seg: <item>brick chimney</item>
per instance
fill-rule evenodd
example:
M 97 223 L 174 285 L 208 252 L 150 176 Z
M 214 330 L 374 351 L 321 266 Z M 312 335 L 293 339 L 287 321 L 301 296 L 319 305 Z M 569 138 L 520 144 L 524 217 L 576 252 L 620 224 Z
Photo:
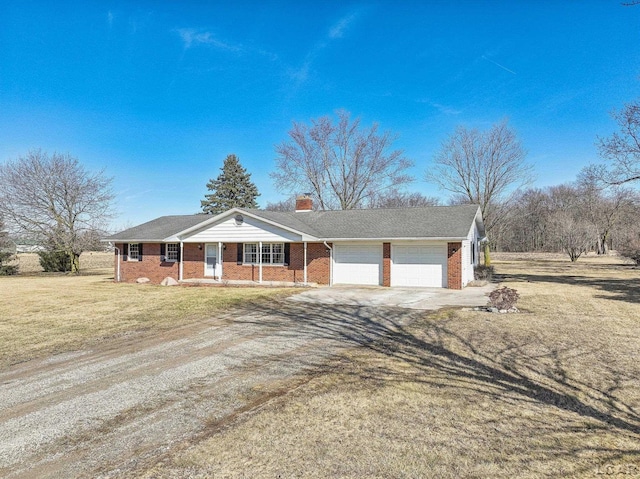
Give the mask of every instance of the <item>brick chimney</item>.
M 312 199 L 308 193 L 304 194 L 296 198 L 296 204 L 295 211 L 298 212 L 308 211 L 312 211 Z

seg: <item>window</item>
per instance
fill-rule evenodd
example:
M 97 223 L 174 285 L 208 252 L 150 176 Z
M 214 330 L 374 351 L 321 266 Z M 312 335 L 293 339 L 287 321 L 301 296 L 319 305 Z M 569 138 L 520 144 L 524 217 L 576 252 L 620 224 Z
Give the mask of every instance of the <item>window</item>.
M 472 241 L 471 244 L 471 264 L 474 265 L 475 263 L 477 243 L 474 241 Z
M 130 243 L 129 246 L 128 259 L 131 261 L 139 261 L 139 244 L 137 243 Z
M 262 263 L 267 264 L 280 265 L 284 264 L 284 243 L 263 243 L 260 254 Z M 257 263 L 258 259 L 257 255 L 258 251 L 258 245 L 255 243 L 244 243 L 244 263 Z
M 257 244 L 253 243 L 245 243 L 244 246 L 244 263 L 257 263 Z
M 174 262 L 178 261 L 178 244 L 176 243 L 168 243 L 166 246 L 166 261 L 169 262 Z

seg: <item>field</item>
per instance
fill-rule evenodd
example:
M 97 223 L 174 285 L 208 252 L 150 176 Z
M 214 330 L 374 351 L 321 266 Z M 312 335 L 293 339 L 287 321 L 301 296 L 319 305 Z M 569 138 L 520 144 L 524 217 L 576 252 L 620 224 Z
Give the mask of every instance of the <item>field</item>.
M 560 255 L 501 255 L 495 261 L 499 282 L 519 290 L 519 314 L 496 314 L 455 308 L 422 315 L 408 326 L 380 329 L 374 341 L 341 354 L 301 382 L 279 385 L 281 393 L 255 407 L 243 411 L 159 456 L 126 477 L 166 478 L 213 477 L 348 477 L 352 478 L 429 477 L 449 478 L 640 477 L 640 270 L 613 257 L 586 257 L 573 264 Z M 275 295 L 290 294 L 291 290 L 216 288 L 170 288 L 112 283 L 112 271 L 97 269 L 97 273 L 78 277 L 41 275 L 0 278 L 0 366 L 69 349 L 123 334 L 142 334 L 202 320 L 215 309 Z
M 438 477 L 442 478 L 583 477 L 640 477 L 640 270 L 611 258 L 587 258 L 573 265 L 561 256 L 529 259 L 526 255 L 495 263 L 505 285 L 519 290 L 521 314 L 494 314 L 472 311 L 450 310 L 428 315 L 407 328 L 382 335 L 377 342 L 336 359 L 324 372 L 259 410 L 249 412 L 235 422 L 212 432 L 208 438 L 170 453 L 140 476 L 150 478 L 197 477 Z
M 158 331 L 186 325 L 210 317 L 213 312 L 235 306 L 248 301 L 260 301 L 271 297 L 291 294 L 294 288 L 193 288 L 113 283 L 113 256 L 108 253 L 84 253 L 81 258 L 81 275 L 41 274 L 36 254 L 19 254 L 20 275 L 0 278 L 0 368 L 9 365 L 50 354 L 73 350 L 119 335 Z

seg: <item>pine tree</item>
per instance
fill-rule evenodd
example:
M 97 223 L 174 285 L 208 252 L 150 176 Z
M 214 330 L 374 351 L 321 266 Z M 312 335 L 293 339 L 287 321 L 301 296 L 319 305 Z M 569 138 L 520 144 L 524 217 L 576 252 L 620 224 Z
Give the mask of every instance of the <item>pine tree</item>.
M 208 190 L 213 192 L 205 195 L 206 200 L 201 200 L 201 206 L 205 214 L 218 214 L 234 207 L 249 208 L 259 208 L 256 199 L 260 195 L 256 186 L 250 179 L 251 174 L 247 173 L 240 163 L 238 158 L 233 154 L 229 154 L 225 160 L 222 169 L 222 173 L 214 180 L 210 180 L 206 185 Z

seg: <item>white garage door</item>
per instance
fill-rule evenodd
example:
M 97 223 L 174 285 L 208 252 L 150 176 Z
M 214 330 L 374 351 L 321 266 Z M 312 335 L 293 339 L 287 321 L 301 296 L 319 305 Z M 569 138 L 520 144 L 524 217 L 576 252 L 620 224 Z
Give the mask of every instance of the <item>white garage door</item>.
M 335 245 L 334 250 L 334 274 L 333 283 L 338 284 L 381 285 L 382 261 L 382 245 Z
M 447 287 L 446 281 L 447 255 L 446 245 L 392 245 L 392 253 L 391 286 L 441 287 Z

